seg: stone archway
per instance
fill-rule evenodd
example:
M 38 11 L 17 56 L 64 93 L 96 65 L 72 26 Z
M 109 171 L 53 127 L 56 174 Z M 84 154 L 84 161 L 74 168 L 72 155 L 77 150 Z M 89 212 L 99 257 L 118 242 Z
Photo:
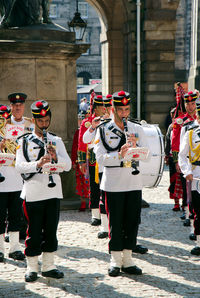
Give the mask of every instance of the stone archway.
M 164 124 L 164 118 L 173 100 L 173 86 L 175 78 L 174 76 L 175 64 L 175 54 L 176 12 L 180 0 L 167 1 L 169 0 L 147 1 L 141 0 L 141 65 L 142 69 L 141 78 L 142 108 L 142 118 L 151 123 L 159 123 L 162 127 Z M 136 98 L 137 88 L 137 62 L 136 17 L 137 1 L 129 0 L 117 0 L 113 1 L 99 0 L 87 0 L 97 11 L 100 17 L 101 23 L 102 66 L 102 70 L 103 94 L 110 93 L 124 88 L 130 92 L 132 97 Z
M 124 88 L 124 35 L 123 28 L 124 30 L 124 25 L 127 21 L 127 16 L 126 7 L 124 3 L 127 1 L 117 0 L 113 1 L 97 0 L 87 0 L 87 2 L 93 6 L 97 11 L 100 18 L 101 28 L 101 34 L 100 38 L 102 49 L 102 87 L 103 85 L 102 93 L 105 94 L 114 92 L 116 90 Z

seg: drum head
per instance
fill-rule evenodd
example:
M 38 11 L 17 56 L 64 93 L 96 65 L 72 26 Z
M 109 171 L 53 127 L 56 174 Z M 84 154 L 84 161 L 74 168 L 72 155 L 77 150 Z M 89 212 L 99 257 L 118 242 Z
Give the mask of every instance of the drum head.
M 155 187 L 159 184 L 162 177 L 163 172 L 164 168 L 164 147 L 163 136 L 158 126 L 159 125 L 153 124 L 151 125 L 147 124 L 142 125 L 148 142 L 148 147 L 150 151 L 150 155 L 151 157 L 149 161 L 147 162 L 140 161 L 140 170 L 142 174 L 143 184 L 144 187 Z

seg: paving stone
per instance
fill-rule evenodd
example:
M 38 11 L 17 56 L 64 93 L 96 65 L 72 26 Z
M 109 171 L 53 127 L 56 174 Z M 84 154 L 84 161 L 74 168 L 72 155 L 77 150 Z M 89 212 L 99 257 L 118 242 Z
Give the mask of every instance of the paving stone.
M 141 255 L 133 253 L 133 257 L 136 265 L 142 268 L 143 272 L 143 276 L 129 276 L 123 273 L 119 276 L 114 278 L 108 276 L 107 272 L 109 265 L 110 257 L 108 254 L 108 239 L 98 239 L 97 235 L 99 228 L 90 226 L 90 221 L 91 213 L 87 211 L 81 213 L 76 210 L 64 211 L 61 212 L 60 221 L 58 229 L 58 237 L 59 247 L 56 258 L 56 263 L 59 269 L 63 271 L 65 275 L 63 279 L 57 280 L 42 277 L 39 272 L 39 278 L 36 283 L 24 283 L 25 262 L 14 261 L 7 258 L 5 262 L 0 264 L 0 297 L 22 298 L 29 297 L 37 298 L 44 297 L 54 298 L 71 297 L 93 297 L 97 298 L 108 297 L 112 298 L 147 297 L 200 297 L 199 273 L 200 271 L 200 257 L 191 256 L 190 251 L 195 245 L 194 241 L 189 240 L 190 227 L 184 227 L 180 218 L 181 212 L 172 212 L 173 202 L 169 198 L 168 188 L 169 184 L 169 173 L 166 169 L 159 186 L 155 189 L 147 188 L 143 190 L 143 199 L 149 203 L 151 207 L 142 209 L 142 222 L 139 229 L 138 239 L 138 243 L 147 246 L 149 250 L 147 254 Z M 6 257 L 8 253 L 9 246 L 6 242 Z

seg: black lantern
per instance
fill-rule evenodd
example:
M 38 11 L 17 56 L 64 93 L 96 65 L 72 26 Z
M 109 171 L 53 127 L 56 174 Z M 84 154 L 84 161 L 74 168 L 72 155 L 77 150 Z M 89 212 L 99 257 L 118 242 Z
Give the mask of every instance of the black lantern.
M 81 17 L 81 15 L 78 10 L 78 0 L 76 0 L 76 11 L 72 20 L 70 21 L 72 22 L 68 22 L 68 24 L 70 32 L 75 32 L 76 36 L 76 40 L 82 40 L 87 26 L 87 24 Z

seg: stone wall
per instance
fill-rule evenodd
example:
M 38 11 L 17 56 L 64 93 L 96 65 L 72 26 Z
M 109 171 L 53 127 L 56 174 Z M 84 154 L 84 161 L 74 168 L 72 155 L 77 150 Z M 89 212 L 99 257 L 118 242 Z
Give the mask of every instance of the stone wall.
M 143 25 L 144 34 L 143 45 L 143 57 L 142 61 L 143 69 L 143 91 L 144 89 L 143 98 L 143 114 L 146 120 L 151 123 L 159 123 L 162 129 L 164 127 L 164 123 L 169 107 L 174 103 L 173 86 L 175 79 L 175 45 L 176 23 L 176 11 L 178 3 L 177 1 L 170 1 L 165 0 L 153 1 L 147 0 L 149 1 L 145 1 Z

